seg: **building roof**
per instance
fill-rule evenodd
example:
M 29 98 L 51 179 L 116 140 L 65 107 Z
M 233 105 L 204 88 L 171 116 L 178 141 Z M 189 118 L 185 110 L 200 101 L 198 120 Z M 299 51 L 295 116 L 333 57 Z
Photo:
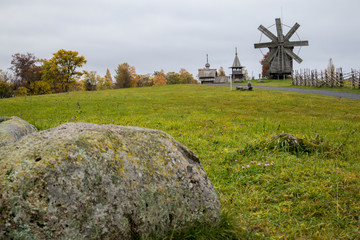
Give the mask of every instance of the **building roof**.
M 198 75 L 199 79 L 202 78 L 215 78 L 217 74 L 217 73 L 216 69 L 199 69 L 199 71 Z
M 235 58 L 233 64 L 231 68 L 241 68 L 244 66 L 241 66 L 238 56 L 237 51 L 237 47 L 236 49 Z

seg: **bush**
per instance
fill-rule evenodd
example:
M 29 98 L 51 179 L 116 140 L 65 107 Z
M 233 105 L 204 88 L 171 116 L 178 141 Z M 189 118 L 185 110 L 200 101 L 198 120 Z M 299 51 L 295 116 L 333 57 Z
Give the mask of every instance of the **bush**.
M 8 98 L 12 96 L 13 94 L 12 85 L 9 83 L 3 80 L 0 80 L 0 98 Z
M 15 95 L 18 96 L 27 96 L 29 92 L 29 90 L 25 87 L 20 87 L 15 91 Z
M 44 81 L 36 81 L 31 84 L 31 86 L 33 91 L 32 91 L 34 95 L 37 95 L 48 94 L 52 93 L 52 90 L 50 84 Z

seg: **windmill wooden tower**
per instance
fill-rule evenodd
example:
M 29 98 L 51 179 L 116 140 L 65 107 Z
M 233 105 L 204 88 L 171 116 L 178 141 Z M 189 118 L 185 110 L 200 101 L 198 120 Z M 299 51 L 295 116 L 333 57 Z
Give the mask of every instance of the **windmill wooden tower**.
M 293 59 L 301 64 L 302 60 L 298 55 L 293 52 L 294 47 L 299 46 L 309 46 L 308 41 L 290 41 L 290 39 L 300 26 L 297 22 L 284 37 L 283 32 L 282 25 L 280 17 L 275 19 L 276 25 L 277 34 L 275 35 L 262 25 L 259 26 L 258 29 L 260 31 L 269 38 L 270 38 L 271 42 L 260 43 L 254 44 L 254 48 L 269 48 L 270 53 L 265 60 L 263 64 L 266 65 L 270 64 L 269 73 L 273 78 L 283 78 L 287 75 L 291 75 L 293 68 Z

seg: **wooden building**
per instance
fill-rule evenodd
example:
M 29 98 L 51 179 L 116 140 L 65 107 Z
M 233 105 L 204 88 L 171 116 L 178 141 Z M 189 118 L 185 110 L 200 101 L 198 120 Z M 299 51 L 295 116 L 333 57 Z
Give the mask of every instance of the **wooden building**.
M 244 80 L 245 78 L 244 71 L 243 73 L 244 66 L 241 65 L 238 57 L 237 48 L 235 50 L 235 58 L 232 66 L 230 67 L 232 71 L 231 76 L 232 81 L 240 80 Z
M 214 83 L 216 82 L 217 74 L 217 70 L 215 69 L 210 69 L 210 65 L 208 61 L 208 54 L 207 56 L 207 63 L 205 64 L 205 68 L 199 69 L 198 68 L 198 72 L 199 82 L 200 80 L 201 84 L 210 83 Z

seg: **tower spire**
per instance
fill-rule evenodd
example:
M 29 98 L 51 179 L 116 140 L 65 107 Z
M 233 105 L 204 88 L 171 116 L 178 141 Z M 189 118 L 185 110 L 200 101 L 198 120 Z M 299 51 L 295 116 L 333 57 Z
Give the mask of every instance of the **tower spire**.
M 207 64 L 206 62 L 205 66 L 208 70 L 210 67 L 210 65 L 208 61 L 208 54 L 206 54 L 207 60 Z
M 237 47 L 235 47 L 235 55 L 237 56 L 238 55 L 237 51 Z

